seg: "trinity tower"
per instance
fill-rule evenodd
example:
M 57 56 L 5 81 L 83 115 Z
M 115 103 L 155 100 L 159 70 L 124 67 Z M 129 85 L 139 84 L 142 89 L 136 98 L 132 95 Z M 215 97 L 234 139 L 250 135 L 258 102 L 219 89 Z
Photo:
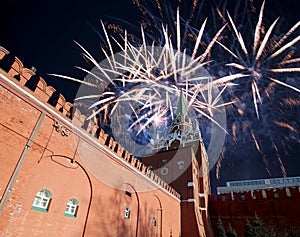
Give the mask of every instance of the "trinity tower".
M 206 236 L 211 236 L 207 212 L 208 208 L 208 195 L 210 191 L 208 164 L 208 160 L 205 148 L 202 139 L 198 124 L 193 124 L 188 112 L 183 92 L 181 91 L 177 107 L 176 116 L 173 121 L 169 132 L 165 137 L 161 138 L 156 142 L 155 147 L 156 151 L 154 155 L 143 158 L 142 162 L 152 169 L 159 176 L 167 183 L 175 189 L 181 196 L 181 231 L 182 237 L 186 237 L 191 236 L 195 237 Z

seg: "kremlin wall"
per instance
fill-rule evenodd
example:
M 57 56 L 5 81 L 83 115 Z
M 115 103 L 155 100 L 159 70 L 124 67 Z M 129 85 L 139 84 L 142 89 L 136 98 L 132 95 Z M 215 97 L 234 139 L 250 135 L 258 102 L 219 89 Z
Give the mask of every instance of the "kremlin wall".
M 0 236 L 6 237 L 37 236 L 125 236 L 180 236 L 180 195 L 171 187 L 139 161 L 119 146 L 91 121 L 85 130 L 74 126 L 71 121 L 71 112 L 72 104 L 65 102 L 64 97 L 60 95 L 56 96 L 51 106 L 48 101 L 55 92 L 54 88 L 47 86 L 44 80 L 40 77 L 34 88 L 29 89 L 25 85 L 31 78 L 35 77 L 35 73 L 24 67 L 17 57 L 8 69 L 1 65 L 0 77 L 0 135 L 0 189 L 1 203 Z M 102 163 L 112 163 L 117 172 L 126 172 L 127 176 L 119 182 L 119 187 L 110 187 L 95 177 L 80 158 L 77 151 L 78 143 L 84 143 L 90 151 L 99 154 Z M 46 205 L 38 203 L 43 209 L 32 205 L 39 191 L 47 190 Z M 71 216 L 65 215 L 66 206 L 70 199 L 77 199 L 76 211 Z M 85 118 L 76 110 L 72 115 L 74 120 L 83 125 Z M 149 191 L 136 192 L 137 186 L 148 187 Z M 3 59 L 8 52 L 1 47 L 0 52 L 0 59 Z M 107 179 L 112 178 L 110 170 L 106 170 Z
M 84 116 L 51 87 L 31 70 L 27 69 L 18 58 L 13 56 L 5 49 L 0 46 L 0 199 L 0 237 L 66 236 L 141 237 L 147 236 L 160 237 L 208 237 L 217 236 L 217 219 L 221 219 L 226 230 L 230 224 L 242 237 L 246 221 L 253 219 L 256 213 L 265 223 L 273 223 L 281 228 L 291 225 L 300 226 L 300 191 L 298 187 L 275 190 L 263 190 L 255 192 L 253 196 L 249 193 L 239 193 L 214 196 L 210 195 L 209 176 L 203 177 L 198 176 L 200 170 L 207 168 L 204 154 L 205 150 L 201 144 L 195 152 L 186 145 L 184 153 L 191 155 L 191 166 L 178 181 L 168 184 L 159 175 L 126 151 L 102 130 L 91 119 L 87 124 Z M 177 142 L 177 146 L 169 152 L 163 151 L 164 157 L 172 157 L 171 153 L 181 145 Z M 117 179 L 115 174 L 125 174 Z M 81 149 L 86 149 L 83 158 Z M 162 159 L 159 153 L 157 159 Z M 147 165 L 152 163 L 147 159 Z
M 299 231 L 300 223 L 300 219 L 299 215 L 300 211 L 300 187 L 291 187 L 287 188 L 272 190 L 260 190 L 254 191 L 252 195 L 251 192 L 229 194 L 211 195 L 209 199 L 209 205 L 210 219 L 215 229 L 216 229 L 218 219 L 220 218 L 224 227 L 228 227 L 230 223 L 234 228 L 239 236 L 243 236 L 243 234 L 247 220 L 252 223 L 256 214 L 262 220 L 266 226 L 275 227 L 281 230 L 288 228 L 297 228 Z

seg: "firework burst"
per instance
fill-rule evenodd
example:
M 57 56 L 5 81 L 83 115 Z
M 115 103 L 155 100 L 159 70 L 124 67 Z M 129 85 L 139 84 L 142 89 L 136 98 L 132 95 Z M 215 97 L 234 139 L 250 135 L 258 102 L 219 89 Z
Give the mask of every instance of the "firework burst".
M 300 36 L 290 40 L 291 36 L 300 26 L 300 22 L 298 22 L 286 33 L 281 37 L 274 35 L 274 29 L 279 19 L 278 17 L 264 33 L 263 18 L 265 2 L 263 2 L 255 29 L 255 32 L 252 40 L 247 37 L 248 42 L 254 42 L 249 48 L 241 33 L 237 29 L 237 27 L 229 13 L 227 11 L 227 15 L 235 37 L 239 47 L 233 46 L 226 46 L 220 42 L 218 42 L 231 56 L 234 62 L 227 63 L 226 66 L 234 69 L 231 71 L 238 71 L 250 76 L 243 80 L 245 81 L 240 80 L 239 85 L 251 87 L 253 102 L 258 119 L 259 117 L 259 109 L 258 104 L 262 102 L 262 98 L 261 91 L 265 91 L 268 97 L 268 87 L 274 83 L 287 87 L 298 92 L 300 92 L 298 88 L 285 82 L 281 78 L 283 73 L 289 73 L 300 72 L 299 61 L 300 63 L 300 58 L 294 58 L 295 50 L 292 46 L 296 45 L 300 40 Z
M 231 148 L 250 141 L 262 157 L 268 173 L 268 158 L 264 149 L 272 147 L 283 175 L 287 175 L 280 153 L 289 139 L 299 142 L 298 133 L 299 124 L 289 122 L 290 116 L 281 116 L 287 111 L 285 107 L 299 107 L 298 99 L 283 96 L 277 89 L 278 85 L 296 92 L 300 92 L 295 83 L 286 76 L 300 72 L 300 59 L 297 55 L 297 48 L 300 38 L 297 34 L 300 25 L 299 21 L 284 34 L 276 34 L 275 30 L 280 19 L 276 19 L 267 29 L 263 24 L 265 3 L 262 4 L 253 34 L 242 34 L 241 29 L 249 31 L 248 27 L 235 24 L 240 19 L 251 24 L 247 14 L 240 14 L 239 6 L 235 7 L 233 16 L 226 11 L 227 1 L 217 4 L 212 2 L 211 19 L 202 16 L 204 1 L 193 0 L 189 11 L 185 9 L 184 1 L 179 1 L 180 9 L 165 2 L 153 1 L 147 3 L 135 0 L 136 4 L 141 11 L 143 16 L 138 33 L 129 33 L 123 27 L 112 24 L 102 24 L 104 39 L 102 51 L 105 57 L 104 63 L 100 63 L 83 47 L 77 43 L 83 52 L 83 57 L 93 64 L 93 71 L 79 68 L 88 74 L 84 81 L 71 77 L 55 74 L 54 75 L 80 83 L 93 90 L 77 95 L 76 103 L 85 104 L 88 109 L 88 119 L 97 118 L 101 127 L 110 133 L 111 123 L 118 124 L 113 135 L 123 136 L 124 144 L 129 136 L 139 137 L 149 130 L 156 131 L 150 137 L 146 134 L 138 142 L 144 147 L 151 146 L 151 137 L 158 137 L 165 134 L 168 125 L 174 116 L 174 108 L 181 90 L 184 94 L 189 108 L 194 111 L 193 119 L 201 121 L 200 126 L 205 139 L 210 135 L 211 131 L 203 130 L 207 123 L 214 123 L 225 132 L 226 128 L 214 117 L 215 113 L 227 108 L 227 127 L 231 129 L 231 133 L 217 165 L 217 177 L 220 173 L 221 161 L 227 157 L 226 152 Z M 250 13 L 256 13 L 252 2 L 244 1 L 250 8 Z M 288 130 L 288 134 L 278 135 L 278 127 Z M 132 143 L 124 147 L 136 147 Z M 153 7 L 158 13 L 152 13 Z M 121 119 L 125 117 L 126 123 Z M 222 102 L 225 97 L 227 102 Z

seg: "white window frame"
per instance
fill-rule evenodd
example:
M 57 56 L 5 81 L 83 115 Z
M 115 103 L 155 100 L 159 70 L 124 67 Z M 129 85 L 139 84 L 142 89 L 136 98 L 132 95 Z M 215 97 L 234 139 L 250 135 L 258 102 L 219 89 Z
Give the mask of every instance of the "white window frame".
M 152 226 L 155 227 L 157 226 L 157 223 L 156 216 L 153 216 L 152 221 Z
M 34 201 L 32 205 L 32 209 L 37 210 L 43 211 L 46 212 L 48 211 L 49 204 L 52 197 L 52 195 L 50 191 L 45 189 L 41 189 L 36 195 Z
M 184 168 L 184 161 L 180 161 L 176 164 L 178 164 L 178 168 L 179 170 L 183 170 Z
M 67 203 L 65 212 L 64 214 L 65 216 L 76 217 L 76 214 L 79 204 L 78 200 L 74 198 L 70 198 L 72 199 L 69 199 L 68 203 Z
M 126 219 L 130 219 L 130 208 L 128 207 L 125 208 L 124 218 Z
M 195 187 L 195 183 L 191 181 L 192 182 L 188 182 L 187 184 L 187 187 Z

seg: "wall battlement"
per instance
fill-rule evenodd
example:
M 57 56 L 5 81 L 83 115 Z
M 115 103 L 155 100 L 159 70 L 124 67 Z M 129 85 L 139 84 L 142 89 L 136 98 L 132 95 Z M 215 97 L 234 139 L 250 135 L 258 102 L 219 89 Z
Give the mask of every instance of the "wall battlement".
M 245 192 L 239 192 L 209 196 L 209 211 L 210 219 L 214 230 L 217 234 L 218 224 L 218 220 L 221 219 L 223 226 L 227 231 L 230 225 L 236 230 L 238 236 L 243 236 L 247 221 L 253 222 L 256 216 L 258 216 L 266 226 L 276 226 L 280 231 L 286 228 L 299 226 L 300 196 L 300 187 L 286 187 L 288 188 L 267 189 Z
M 231 193 L 224 194 L 212 195 L 209 198 L 210 202 L 238 201 L 253 201 L 257 200 L 266 199 L 270 200 L 275 199 L 277 200 L 285 198 L 300 198 L 300 187 L 289 187 L 285 188 L 275 189 L 270 189 L 256 190 L 252 192 L 251 191 L 245 192 L 236 192 L 231 194 Z
M 91 139 L 97 139 L 100 144 L 104 145 L 121 159 L 125 161 L 138 172 L 149 178 L 175 197 L 179 199 L 180 195 L 170 186 L 146 166 L 126 150 L 111 137 L 104 132 L 93 120 L 86 120 L 86 116 L 82 114 L 78 108 L 74 109 L 74 105 L 66 100 L 64 96 L 57 92 L 55 88 L 48 86 L 45 80 L 37 75 L 34 71 L 23 66 L 23 64 L 20 59 L 14 56 L 6 49 L 0 46 L 0 67 L 12 82 L 25 90 L 41 102 L 61 116 L 74 124 L 78 127 L 89 135 Z

